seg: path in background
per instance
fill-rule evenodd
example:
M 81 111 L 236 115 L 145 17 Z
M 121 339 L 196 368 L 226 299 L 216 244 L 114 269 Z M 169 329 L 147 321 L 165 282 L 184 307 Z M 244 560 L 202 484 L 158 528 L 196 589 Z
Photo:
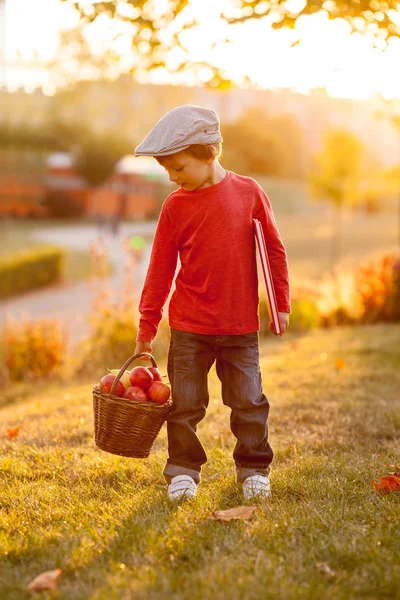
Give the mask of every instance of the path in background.
M 87 318 L 91 311 L 92 304 L 102 290 L 109 289 L 116 301 L 122 293 L 124 281 L 124 267 L 126 256 L 123 246 L 123 241 L 127 236 L 140 235 L 152 238 L 157 222 L 122 223 L 118 235 L 114 237 L 109 230 L 101 230 L 100 234 L 107 245 L 111 262 L 114 267 L 114 273 L 108 278 L 94 282 L 84 282 L 66 287 L 59 286 L 36 291 L 0 303 L 0 327 L 7 314 L 17 319 L 27 317 L 34 319 L 49 317 L 59 318 L 68 328 L 72 344 L 83 338 L 87 332 Z M 330 250 L 333 218 L 331 212 L 321 213 L 283 215 L 276 211 L 278 224 L 287 250 L 291 275 L 315 279 L 319 279 L 330 270 Z M 397 237 L 397 217 L 393 214 L 385 214 L 368 216 L 350 214 L 344 219 L 342 231 L 342 254 L 341 265 L 347 268 L 353 268 L 362 258 L 396 247 Z M 93 225 L 78 225 L 61 227 L 46 227 L 33 234 L 42 241 L 80 250 L 88 250 L 89 244 L 99 239 L 99 229 Z M 134 273 L 134 287 L 140 295 L 150 257 L 151 245 L 149 241 L 146 246 L 141 260 Z
M 91 311 L 93 302 L 103 290 L 111 291 L 111 298 L 118 300 L 118 296 L 122 294 L 124 282 L 124 271 L 127 260 L 127 256 L 123 246 L 124 241 L 128 236 L 138 235 L 150 237 L 154 235 L 156 221 L 127 224 L 121 224 L 117 235 L 113 236 L 108 229 L 99 229 L 95 226 L 85 225 L 70 227 L 44 228 L 35 233 L 35 237 L 41 241 L 81 250 L 88 250 L 90 243 L 98 243 L 100 236 L 108 248 L 110 262 L 114 269 L 112 275 L 103 279 L 98 279 L 67 286 L 55 286 L 21 295 L 0 303 L 0 326 L 7 316 L 20 320 L 25 318 L 38 319 L 50 317 L 60 319 L 67 328 L 70 342 L 72 345 L 83 338 L 87 332 L 87 318 Z M 140 295 L 149 260 L 151 249 L 151 244 L 147 243 L 144 248 L 143 255 L 134 272 L 134 286 Z

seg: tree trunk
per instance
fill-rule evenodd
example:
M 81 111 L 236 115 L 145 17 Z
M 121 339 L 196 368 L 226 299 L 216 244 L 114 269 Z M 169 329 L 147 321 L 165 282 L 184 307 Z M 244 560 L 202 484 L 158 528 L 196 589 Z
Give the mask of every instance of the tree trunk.
M 333 228 L 331 242 L 331 272 L 334 273 L 335 268 L 341 257 L 342 235 L 343 207 L 335 205 L 333 211 L 332 218 L 333 216 Z
M 400 189 L 398 191 L 398 246 L 400 250 Z M 400 188 L 400 186 L 398 187 Z

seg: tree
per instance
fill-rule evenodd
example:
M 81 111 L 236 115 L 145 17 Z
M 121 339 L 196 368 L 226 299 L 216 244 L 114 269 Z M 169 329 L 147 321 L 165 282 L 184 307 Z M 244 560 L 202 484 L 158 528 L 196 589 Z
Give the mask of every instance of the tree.
M 363 146 L 355 135 L 346 131 L 332 130 L 326 134 L 321 152 L 315 158 L 315 165 L 309 175 L 310 190 L 312 195 L 319 200 L 331 202 L 336 210 L 336 226 L 332 235 L 331 258 L 332 270 L 340 255 L 340 247 L 343 207 L 347 204 L 355 204 L 360 197 L 360 183 L 363 153 Z
M 400 248 L 400 164 L 395 170 L 394 168 L 392 179 L 396 182 L 398 205 L 398 217 L 397 215 L 398 223 L 398 244 Z M 400 152 L 400 113 L 392 110 L 390 115 L 390 119 L 398 134 L 398 146 Z
M 290 177 L 300 178 L 301 174 L 301 164 L 298 157 L 302 155 L 301 147 L 302 143 L 300 130 L 293 118 L 288 115 L 281 115 L 272 119 L 261 107 L 255 106 L 246 110 L 235 123 L 226 124 L 221 127 L 223 139 L 223 163 L 226 168 L 247 175 L 262 174 L 271 176 Z
M 159 6 L 154 0 L 116 0 L 110 1 L 62 0 L 75 8 L 80 18 L 77 30 L 64 34 L 63 47 L 69 51 L 68 59 L 70 64 L 73 52 L 80 58 L 76 62 L 80 70 L 85 69 L 84 63 L 90 54 L 85 38 L 82 33 L 104 20 L 109 19 L 115 30 L 112 40 L 103 47 L 104 63 L 90 66 L 100 70 L 103 75 L 108 66 L 111 71 L 119 68 L 121 73 L 124 68 L 120 63 L 121 53 L 116 47 L 116 42 L 122 38 L 128 39 L 133 53 L 133 62 L 124 69 L 134 72 L 141 70 L 145 71 L 166 66 L 167 57 L 171 50 L 179 50 L 180 54 L 173 69 L 169 65 L 168 70 L 180 70 L 187 68 L 200 70 L 204 65 L 191 62 L 182 41 L 181 33 L 198 25 L 189 8 L 190 0 L 171 0 Z M 310 0 L 297 3 L 297 8 L 286 0 L 271 0 L 267 2 L 259 0 L 238 0 L 220 11 L 220 17 L 229 24 L 236 24 L 268 16 L 272 18 L 274 29 L 288 27 L 293 29 L 299 17 L 310 16 L 323 11 L 331 19 L 342 18 L 349 22 L 353 31 L 365 35 L 383 47 L 387 44 L 391 37 L 400 37 L 400 28 L 398 18 L 398 0 L 338 0 L 326 2 L 319 0 Z M 216 86 L 225 85 L 226 79 L 217 67 L 206 66 L 210 71 L 209 83 Z M 212 43 L 226 42 L 226 39 L 209 41 Z
M 116 165 L 122 157 L 131 151 L 131 144 L 127 142 L 119 136 L 114 135 L 110 133 L 96 133 L 87 127 L 81 126 L 70 127 L 58 122 L 55 126 L 59 142 L 63 149 L 71 153 L 74 160 L 75 171 L 83 177 L 90 186 L 95 187 L 106 181 L 112 174 Z

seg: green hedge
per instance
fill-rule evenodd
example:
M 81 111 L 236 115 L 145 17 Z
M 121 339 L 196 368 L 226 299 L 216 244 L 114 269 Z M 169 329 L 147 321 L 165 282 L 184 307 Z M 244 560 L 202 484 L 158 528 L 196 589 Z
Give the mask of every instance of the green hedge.
M 64 254 L 63 250 L 55 247 L 45 246 L 37 247 L 25 252 L 16 253 L 16 255 L 0 258 L 0 298 L 6 298 L 26 291 L 45 286 L 60 280 L 62 273 Z

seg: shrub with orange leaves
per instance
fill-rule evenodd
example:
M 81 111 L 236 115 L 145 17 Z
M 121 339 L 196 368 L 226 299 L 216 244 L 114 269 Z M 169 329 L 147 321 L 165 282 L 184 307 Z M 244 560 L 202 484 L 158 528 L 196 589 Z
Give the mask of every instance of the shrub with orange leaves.
M 400 255 L 392 252 L 371 259 L 362 263 L 352 272 L 337 270 L 334 277 L 324 279 L 318 287 L 320 292 L 318 303 L 322 326 L 328 327 L 338 325 L 363 323 L 391 322 L 400 320 Z
M 67 346 L 66 334 L 59 321 L 54 319 L 33 321 L 26 320 L 22 322 L 11 319 L 7 319 L 3 333 L 3 342 L 5 358 L 5 369 L 7 373 L 7 379 L 12 382 L 52 377 L 58 374 L 66 358 Z
M 392 252 L 365 263 L 360 267 L 355 277 L 357 291 L 361 308 L 361 315 L 360 322 L 365 323 L 400 321 L 400 255 Z

